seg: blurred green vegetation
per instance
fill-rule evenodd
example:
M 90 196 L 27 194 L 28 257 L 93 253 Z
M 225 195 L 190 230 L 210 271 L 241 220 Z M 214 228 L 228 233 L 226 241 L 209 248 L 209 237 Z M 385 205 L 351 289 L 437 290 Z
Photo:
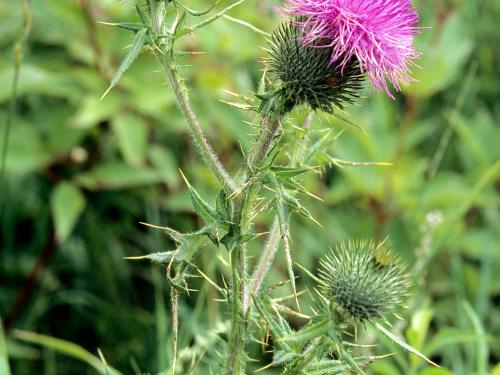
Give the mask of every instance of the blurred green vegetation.
M 170 361 L 169 291 L 161 268 L 149 264 L 124 261 L 124 257 L 171 249 L 167 238 L 138 224 L 143 221 L 189 231 L 199 226 L 178 169 L 208 198 L 215 199 L 218 182 L 202 164 L 186 133 L 186 126 L 152 55 L 144 52 L 107 97 L 100 99 L 131 42 L 131 33 L 98 22 L 135 21 L 133 1 L 102 0 L 32 1 L 33 26 L 26 46 L 20 74 L 17 105 L 9 139 L 0 228 L 0 314 L 4 323 L 6 346 L 13 374 L 88 374 L 103 370 L 97 348 L 110 365 L 126 373 L 166 371 Z M 407 341 L 443 367 L 433 368 L 384 342 L 374 350 L 376 354 L 396 353 L 371 367 L 375 374 L 465 375 L 489 373 L 500 360 L 500 221 L 499 203 L 500 178 L 500 66 L 498 22 L 500 18 L 500 2 L 489 0 L 419 0 L 415 5 L 421 11 L 423 28 L 416 44 L 423 55 L 414 71 L 418 81 L 391 100 L 367 87 L 359 105 L 348 108 L 349 120 L 365 132 L 329 115 L 316 114 L 312 125 L 316 129 L 346 130 L 331 150 L 340 159 L 358 162 L 383 161 L 395 164 L 391 167 L 328 167 L 321 176 L 308 174 L 303 183 L 324 201 L 301 197 L 323 229 L 300 217 L 293 222 L 293 259 L 313 272 L 319 257 L 341 240 L 353 237 L 384 239 L 406 260 L 416 280 L 404 319 L 394 326 Z M 223 18 L 180 42 L 184 51 L 203 52 L 182 58 L 186 82 L 205 131 L 230 171 L 237 172 L 244 150 L 249 148 L 254 130 L 246 124 L 253 116 L 220 102 L 232 98 L 224 90 L 250 96 L 259 84 L 266 41 L 263 35 Z M 214 289 L 201 280 L 191 287 L 200 290 L 180 300 L 180 351 L 225 319 Z M 22 33 L 20 0 L 0 1 L 0 118 L 2 142 L 12 91 L 14 43 Z M 277 2 L 248 0 L 229 14 L 270 32 L 280 19 L 273 10 Z M 197 260 L 204 273 L 220 282 L 228 271 L 216 257 L 217 249 L 208 246 Z M 280 254 L 267 281 L 281 281 L 287 278 L 284 256 Z M 270 361 L 264 352 L 252 350 L 257 369 Z M 77 344 L 77 348 L 18 330 L 35 332 Z M 299 290 L 313 285 L 306 275 L 297 269 Z M 290 122 L 300 125 L 308 111 L 295 111 Z M 6 371 L 4 350 L 0 333 L 0 372 Z M 190 7 L 205 8 L 205 1 L 188 0 Z M 360 333 L 363 343 L 375 342 L 369 333 Z M 257 241 L 250 250 L 254 256 L 261 250 Z M 30 345 L 29 341 L 46 342 L 44 346 Z

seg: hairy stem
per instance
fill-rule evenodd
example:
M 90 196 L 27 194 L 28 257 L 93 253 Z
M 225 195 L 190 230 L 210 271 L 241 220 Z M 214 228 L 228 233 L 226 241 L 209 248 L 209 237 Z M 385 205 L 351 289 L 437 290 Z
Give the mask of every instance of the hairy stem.
M 272 264 L 278 249 L 281 237 L 278 217 L 276 216 L 274 219 L 268 239 L 252 275 L 246 298 L 247 298 L 245 305 L 246 311 L 250 306 L 250 299 L 252 295 L 258 292 Z
M 236 185 L 221 163 L 205 136 L 197 118 L 192 108 L 189 98 L 186 93 L 186 90 L 179 76 L 176 68 L 172 60 L 160 51 L 153 49 L 155 56 L 163 68 L 176 97 L 178 105 L 187 121 L 193 141 L 205 162 L 214 174 L 223 187 L 231 192 L 236 191 Z
M 246 295 L 247 301 L 245 305 L 246 309 L 250 308 L 251 300 L 251 295 L 257 293 L 261 286 L 272 264 L 279 247 L 281 238 L 282 239 L 278 216 L 276 216 L 273 221 L 269 236 L 265 246 L 253 271 L 249 287 L 248 294 Z M 305 137 L 303 135 L 294 152 L 291 164 L 293 167 L 297 166 L 298 162 L 303 156 L 305 148 Z M 310 127 L 313 117 L 314 112 L 310 112 L 303 123 L 303 128 L 307 129 Z
M 186 119 L 194 142 L 204 160 L 219 181 L 228 192 L 236 194 L 233 201 L 232 228 L 237 243 L 231 251 L 231 272 L 232 278 L 230 299 L 231 327 L 225 373 L 229 375 L 239 375 L 245 372 L 245 361 L 244 357 L 245 337 L 247 328 L 246 315 L 250 301 L 246 284 L 247 277 L 246 264 L 246 244 L 240 240 L 246 233 L 250 225 L 249 213 L 256 188 L 251 186 L 238 192 L 237 186 L 222 165 L 205 137 L 193 110 L 182 81 L 179 76 L 172 57 L 153 47 L 154 55 L 162 66 L 176 97 L 178 105 Z M 256 145 L 248 155 L 243 175 L 243 183 L 242 188 L 246 186 L 257 168 L 267 156 L 270 150 L 280 126 L 280 116 L 270 116 L 263 119 L 261 132 L 257 139 Z M 159 30 L 152 30 L 158 36 Z
M 247 162 L 247 166 L 248 172 L 252 173 L 266 157 L 270 151 L 271 147 L 280 127 L 280 116 L 272 116 L 263 119 L 262 123 L 263 127 L 259 135 L 257 140 L 256 145 L 252 150 L 248 156 Z
M 228 348 L 228 355 L 226 363 L 225 374 L 230 375 L 239 375 L 243 373 L 245 368 L 244 353 L 244 346 L 246 330 L 246 323 L 245 312 L 243 306 L 245 291 L 244 278 L 244 271 L 243 273 L 245 258 L 245 251 L 238 247 L 231 252 L 231 274 L 232 278 L 230 303 L 231 315 L 231 327 Z
M 225 375 L 239 375 L 244 373 L 246 364 L 244 352 L 247 327 L 246 317 L 250 303 L 249 290 L 246 286 L 246 245 L 239 242 L 231 252 L 232 284 L 230 303 L 231 315 L 231 328 L 228 346 L 229 350 L 225 368 Z M 246 186 L 258 167 L 268 155 L 280 127 L 280 116 L 263 117 L 262 128 L 255 146 L 250 152 L 247 158 L 242 187 Z M 246 234 L 251 224 L 249 218 L 254 196 L 258 189 L 254 185 L 242 189 L 236 196 L 234 200 L 233 225 L 239 236 Z

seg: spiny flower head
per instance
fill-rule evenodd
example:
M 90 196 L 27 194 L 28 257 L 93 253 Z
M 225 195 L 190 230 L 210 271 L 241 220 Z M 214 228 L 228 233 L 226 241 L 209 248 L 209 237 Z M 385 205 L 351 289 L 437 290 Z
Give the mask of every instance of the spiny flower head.
M 338 64 L 331 64 L 331 56 L 328 50 L 311 45 L 306 45 L 301 41 L 303 34 L 294 24 L 288 22 L 283 24 L 274 31 L 270 39 L 268 47 L 269 55 L 267 59 L 268 70 L 273 82 L 279 89 L 272 94 L 277 97 L 284 113 L 288 112 L 295 106 L 301 104 L 309 105 L 313 110 L 320 109 L 326 112 L 333 113 L 335 107 L 342 109 L 345 103 L 352 103 L 360 87 L 363 78 L 356 60 L 352 59 L 344 64 L 343 72 Z
M 399 258 L 382 244 L 377 245 L 371 241 L 360 240 L 343 243 L 321 260 L 319 274 L 321 282 L 320 287 L 321 292 L 324 297 L 357 321 L 363 321 L 383 317 L 401 305 L 409 284 L 408 278 L 404 268 Z
M 396 90 L 400 90 L 400 83 L 407 84 L 412 80 L 409 67 L 419 55 L 413 45 L 413 39 L 419 29 L 415 26 L 419 21 L 419 16 L 412 4 L 411 0 L 286 0 L 284 12 L 291 15 L 302 17 L 297 23 L 304 33 L 303 42 L 307 44 L 315 43 L 319 40 L 326 41 L 322 46 L 331 50 L 331 63 L 339 64 L 343 70 L 350 64 L 353 57 L 357 58 L 362 71 L 367 73 L 374 86 L 379 92 L 383 90 L 392 98 L 387 84 L 387 80 L 393 85 Z

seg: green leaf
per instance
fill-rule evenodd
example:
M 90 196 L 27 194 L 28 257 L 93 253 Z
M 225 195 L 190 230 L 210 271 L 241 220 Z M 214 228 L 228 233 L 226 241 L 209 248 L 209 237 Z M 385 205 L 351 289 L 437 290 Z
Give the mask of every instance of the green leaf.
M 147 145 L 148 130 L 145 123 L 137 116 L 130 114 L 119 114 L 112 120 L 112 128 L 116 136 L 121 153 L 128 164 L 139 167 L 144 165 Z
M 145 28 L 146 27 L 145 24 L 141 23 L 115 23 L 103 22 L 99 22 L 99 23 L 111 26 L 116 26 L 119 28 L 120 28 L 133 31 L 139 31 Z
M 122 110 L 123 104 L 120 99 L 120 96 L 114 95 L 109 96 L 106 101 L 101 101 L 97 93 L 92 92 L 80 99 L 78 109 L 71 119 L 71 125 L 73 128 L 84 129 L 91 128 L 98 125 L 101 121 L 108 121 L 116 113 L 120 113 Z
M 459 12 L 452 12 L 445 20 L 443 27 L 438 30 L 434 28 L 434 35 L 428 34 L 427 40 L 420 39 L 421 43 L 426 43 L 419 50 L 424 50 L 422 56 L 414 70 L 413 75 L 416 81 L 410 85 L 403 87 L 403 91 L 411 95 L 422 97 L 427 97 L 447 88 L 453 83 L 460 79 L 462 72 L 462 68 L 473 49 L 474 45 L 467 34 L 464 20 Z
M 75 179 L 76 183 L 88 189 L 95 190 L 104 190 L 121 189 L 144 185 L 154 184 L 162 181 L 162 177 L 157 171 L 146 168 L 137 168 L 126 164 L 122 162 L 110 161 L 99 165 L 87 172 L 80 175 Z
M 147 33 L 148 29 L 142 29 L 137 32 L 135 36 L 131 47 L 128 53 L 123 60 L 117 71 L 113 77 L 110 84 L 108 88 L 102 96 L 101 99 L 105 97 L 110 90 L 117 84 L 121 77 L 125 72 L 132 64 L 141 52 L 144 45 L 147 37 Z
M 428 367 L 418 373 L 418 375 L 452 375 L 454 374 L 450 371 L 444 368 L 440 368 Z
M 64 242 L 70 235 L 75 225 L 85 206 L 85 199 L 80 190 L 70 183 L 65 182 L 58 185 L 53 191 L 51 197 L 51 208 L 53 216 L 57 241 L 60 243 Z
M 148 158 L 151 163 L 162 177 L 163 181 L 171 188 L 177 187 L 179 184 L 178 166 L 176 158 L 170 150 L 164 147 L 157 145 L 148 146 Z
M 194 233 L 181 233 L 168 227 L 163 227 L 145 223 L 140 223 L 151 228 L 162 230 L 166 234 L 177 244 L 177 251 L 159 252 L 150 254 L 143 256 L 133 257 L 129 257 L 126 259 L 148 259 L 160 263 L 169 263 L 173 255 L 177 261 L 183 261 L 189 263 L 194 255 L 202 244 L 206 237 L 212 235 L 212 227 L 205 227 Z
M 374 324 L 377 329 L 392 341 L 396 344 L 413 354 L 421 358 L 431 364 L 435 366 L 439 367 L 438 365 L 429 359 L 424 355 L 409 345 L 402 339 L 396 336 L 379 323 L 375 322 Z
M 205 223 L 210 224 L 216 223 L 220 221 L 220 217 L 215 209 L 208 204 L 201 196 L 197 191 L 189 182 L 181 171 L 181 174 L 188 188 L 191 198 L 193 207 L 196 213 L 201 216 Z
M 450 346 L 478 342 L 485 339 L 488 340 L 492 340 L 486 335 L 480 335 L 476 333 L 466 330 L 462 329 L 450 328 L 445 328 L 438 331 L 432 338 L 424 347 L 422 351 L 428 355 L 432 355 L 438 353 L 443 349 L 449 348 Z
M 473 328 L 476 334 L 482 338 L 477 342 L 476 353 L 476 366 L 478 374 L 486 374 L 488 366 L 489 361 L 488 360 L 490 353 L 489 347 L 486 339 L 485 338 L 485 330 L 482 323 L 481 319 L 474 310 L 467 300 L 463 300 L 462 305 L 464 309 L 466 314 L 471 322 Z
M 322 360 L 308 366 L 307 371 L 307 375 L 326 375 L 345 374 L 349 373 L 349 366 L 337 360 Z
M 198 250 L 204 242 L 206 238 L 205 235 L 197 234 L 183 234 L 181 243 L 178 248 L 179 252 L 178 259 L 190 263 Z
M 303 343 L 313 339 L 324 335 L 334 329 L 334 326 L 329 318 L 326 318 L 314 323 L 309 324 L 300 330 L 284 337 L 281 340 L 288 343 Z
M 306 154 L 304 157 L 304 162 L 310 162 L 319 157 L 319 156 L 323 156 L 322 160 L 323 158 L 326 162 L 327 158 L 324 157 L 329 147 L 342 135 L 343 131 L 340 132 L 334 135 L 333 131 L 331 129 L 328 133 L 313 144 L 308 147 Z
M 407 329 L 406 334 L 407 340 L 409 344 L 413 347 L 418 350 L 422 350 L 424 342 L 425 342 L 429 325 L 432 319 L 432 313 L 428 307 L 424 306 L 413 314 L 411 321 L 411 326 Z
M 271 34 L 265 31 L 246 21 L 236 18 L 229 16 L 225 14 L 223 17 L 228 20 L 235 23 L 245 27 L 259 34 L 260 34 L 270 38 Z
M 271 166 L 270 170 L 275 173 L 278 177 L 283 178 L 290 178 L 302 174 L 311 170 L 311 168 L 307 167 L 295 168 L 295 167 L 273 166 Z
M 192 16 L 199 17 L 197 16 L 202 16 L 207 14 L 219 4 L 222 0 L 217 0 L 205 10 L 203 11 L 197 11 L 190 8 L 185 5 L 180 1 L 176 0 L 173 0 L 174 3 L 183 9 Z
M 66 72 L 57 73 L 46 70 L 40 67 L 27 64 L 22 64 L 20 71 L 19 82 L 17 92 L 19 97 L 28 94 L 39 94 L 56 97 L 70 97 L 75 95 L 75 85 L 70 74 Z M 10 99 L 13 75 L 12 67 L 4 68 L 0 65 L 3 69 L 0 69 L 0 82 L 3 82 L 0 86 L 0 104 Z
M 284 364 L 289 363 L 299 357 L 299 355 L 295 353 L 279 349 L 275 349 L 273 352 L 273 366 L 276 366 Z
M 349 364 L 355 372 L 356 373 L 360 375 L 365 375 L 365 373 L 362 369 L 361 367 L 361 363 L 359 363 L 351 356 L 350 352 L 341 349 L 341 358 Z
M 226 193 L 224 189 L 221 189 L 218 195 L 216 202 L 216 210 L 221 219 L 226 222 L 230 222 L 231 216 L 231 210 L 230 199 L 228 198 Z
M 381 361 L 377 361 L 370 366 L 370 368 L 374 374 L 379 375 L 400 375 L 401 372 L 399 368 L 395 365 L 393 361 L 385 360 L 379 360 Z
M 2 322 L 0 319 L 0 374 L 9 375 L 11 374 L 8 359 L 8 357 L 6 345 Z
M 181 32 L 175 33 L 180 36 L 190 33 L 199 29 L 213 22 L 224 15 L 226 13 L 233 8 L 239 5 L 245 1 L 246 0 L 239 0 L 234 3 L 228 6 L 216 14 L 195 25 L 188 28 L 183 28 Z
M 253 300 L 256 308 L 260 315 L 268 320 L 269 324 L 269 328 L 274 338 L 281 346 L 282 342 L 278 339 L 293 333 L 293 331 L 290 327 L 287 321 L 274 309 L 274 311 L 276 318 L 274 317 L 272 313 L 268 312 L 266 308 L 272 309 L 272 300 L 268 297 L 264 297 L 266 305 L 265 307 L 264 302 L 259 295 L 254 295 Z
M 39 334 L 32 332 L 16 330 L 14 331 L 14 335 L 17 339 L 40 345 L 47 348 L 74 358 L 86 363 L 95 369 L 99 373 L 105 375 L 117 375 L 121 373 L 102 362 L 99 358 L 95 356 L 83 348 L 73 343 L 67 341 L 44 335 Z
M 172 257 L 175 253 L 175 251 L 169 251 L 165 252 L 159 252 L 148 254 L 143 256 L 139 256 L 127 257 L 124 259 L 131 260 L 149 260 L 153 262 L 163 264 L 167 264 L 171 262 Z

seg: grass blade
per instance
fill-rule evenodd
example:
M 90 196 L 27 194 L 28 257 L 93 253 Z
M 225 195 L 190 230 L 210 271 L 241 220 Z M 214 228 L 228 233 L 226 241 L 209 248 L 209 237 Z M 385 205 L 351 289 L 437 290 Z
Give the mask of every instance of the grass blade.
M 0 320 L 0 374 L 9 375 L 11 374 L 8 359 L 8 357 L 6 345 L 2 322 Z
M 56 338 L 32 332 L 18 330 L 14 331 L 14 337 L 20 340 L 40 345 L 44 347 L 79 360 L 94 368 L 99 373 L 105 375 L 117 375 L 121 373 L 104 363 L 96 356 L 95 356 L 80 346 L 70 342 Z
M 465 311 L 472 324 L 473 328 L 475 332 L 480 338 L 477 343 L 476 354 L 477 366 L 476 370 L 478 375 L 486 375 L 488 366 L 489 351 L 484 328 L 480 319 L 469 303 L 465 299 L 462 304 Z

